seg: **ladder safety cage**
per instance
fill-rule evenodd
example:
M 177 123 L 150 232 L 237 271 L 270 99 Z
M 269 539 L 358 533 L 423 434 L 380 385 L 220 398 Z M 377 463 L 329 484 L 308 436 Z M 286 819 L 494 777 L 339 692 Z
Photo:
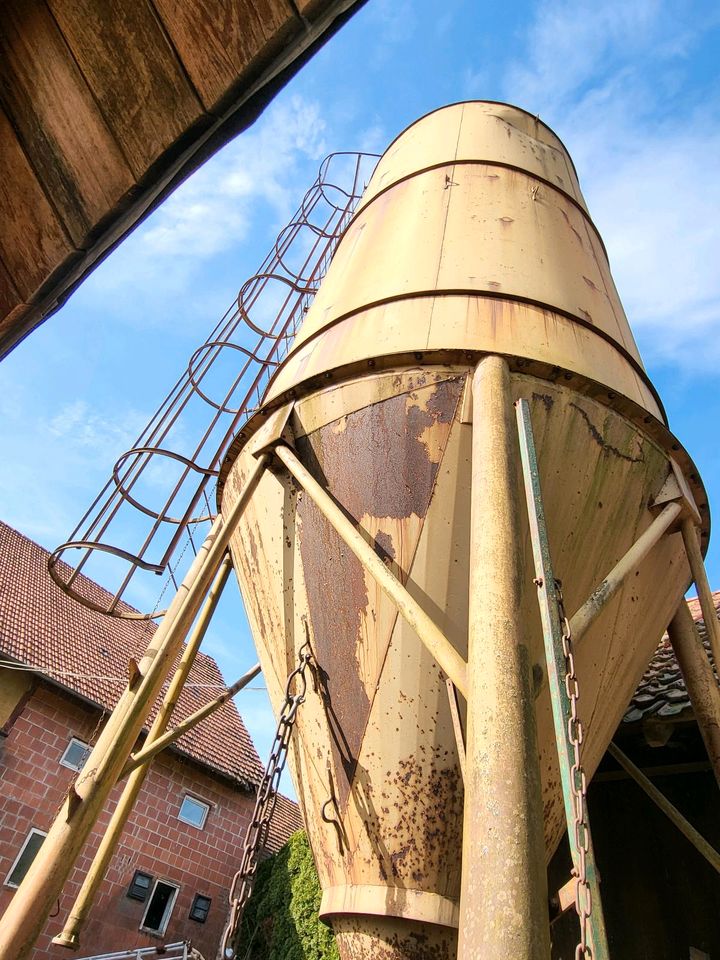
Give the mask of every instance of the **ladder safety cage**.
M 286 356 L 377 162 L 377 154 L 354 152 L 331 153 L 320 166 L 318 176 L 258 270 L 241 285 L 238 296 L 202 345 L 193 352 L 186 368 L 132 446 L 114 464 L 110 477 L 66 541 L 56 548 L 49 558 L 49 573 L 63 591 L 90 608 L 119 618 L 150 620 L 164 615 L 155 577 L 167 574 L 163 594 L 171 581 L 176 588 L 196 550 L 196 538 L 203 539 L 216 514 L 212 501 L 220 465 L 234 437 L 259 407 L 275 370 Z M 107 585 L 109 596 L 91 581 Z

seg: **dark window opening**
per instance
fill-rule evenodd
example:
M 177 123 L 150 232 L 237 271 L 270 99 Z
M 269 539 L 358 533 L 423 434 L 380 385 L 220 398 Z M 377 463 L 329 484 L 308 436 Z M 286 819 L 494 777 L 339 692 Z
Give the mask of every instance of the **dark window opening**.
M 142 928 L 162 935 L 166 930 L 179 888 L 168 883 L 158 880 L 155 884 L 152 894 L 149 900 L 141 926 Z
M 189 916 L 189 918 L 200 923 L 204 923 L 208 915 L 211 903 L 211 898 L 200 894 L 196 894 L 193 900 Z
M 136 871 L 133 877 L 127 892 L 127 897 L 143 902 L 147 899 L 152 881 L 152 876 L 140 871 Z
M 13 887 L 18 887 L 24 878 L 36 856 L 45 838 L 46 834 L 34 828 L 32 828 L 25 841 L 22 848 L 5 881 L 6 885 Z

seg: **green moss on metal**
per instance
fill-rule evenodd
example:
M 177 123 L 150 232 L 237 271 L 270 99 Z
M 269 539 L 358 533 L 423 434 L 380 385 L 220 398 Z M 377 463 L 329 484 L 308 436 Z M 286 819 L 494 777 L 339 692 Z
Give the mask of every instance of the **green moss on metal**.
M 254 889 L 245 911 L 236 948 L 236 960 L 339 960 L 336 944 L 331 929 L 318 918 L 321 892 L 307 837 L 304 831 L 298 831 L 276 855 L 263 862 L 259 867 Z

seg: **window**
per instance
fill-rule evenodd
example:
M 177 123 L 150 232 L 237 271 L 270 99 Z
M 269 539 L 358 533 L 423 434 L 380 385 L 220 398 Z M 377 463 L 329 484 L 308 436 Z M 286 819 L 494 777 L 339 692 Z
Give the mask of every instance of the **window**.
M 22 881 L 39 850 L 46 835 L 47 834 L 32 827 L 12 867 L 5 880 L 6 885 L 12 887 L 18 887 Z
M 152 876 L 148 874 L 138 870 L 134 874 L 130 885 L 127 892 L 127 897 L 138 900 L 142 902 L 146 902 L 152 881 Z
M 90 746 L 77 738 L 72 737 L 60 760 L 60 764 L 76 771 L 81 770 L 90 752 Z
M 179 889 L 180 888 L 164 881 L 156 880 L 140 926 L 145 930 L 162 935 L 166 930 Z
M 200 923 L 204 923 L 208 915 L 211 903 L 211 898 L 200 894 L 196 894 L 193 900 L 189 915 L 189 918 Z
M 210 808 L 209 804 L 196 799 L 188 795 L 183 798 L 178 816 L 181 821 L 201 829 L 203 828 Z

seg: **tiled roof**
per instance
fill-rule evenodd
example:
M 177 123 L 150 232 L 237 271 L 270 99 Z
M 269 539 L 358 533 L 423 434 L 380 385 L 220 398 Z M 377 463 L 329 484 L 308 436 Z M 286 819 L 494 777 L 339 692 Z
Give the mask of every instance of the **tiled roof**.
M 301 816 L 298 805 L 293 801 L 281 794 L 277 794 L 277 800 L 272 819 L 272 829 L 265 846 L 268 853 L 276 853 L 296 831 L 302 829 L 304 825 Z
M 47 571 L 48 552 L 0 520 L 0 654 L 48 673 L 62 686 L 109 711 L 113 708 L 123 688 L 129 658 L 140 659 L 156 626 L 148 621 L 116 619 L 93 611 L 67 596 L 52 580 Z M 247 787 L 257 785 L 263 773 L 258 755 L 234 703 L 229 701 L 176 742 L 177 751 Z M 173 715 L 173 722 L 184 718 L 221 693 L 225 682 L 215 661 L 201 652 L 197 658 Z M 99 586 L 83 576 L 83 588 L 101 603 L 107 604 L 110 596 Z
M 691 715 L 692 711 L 690 700 L 673 650 L 666 633 L 662 639 L 632 699 L 623 719 L 626 724 L 652 718 L 661 718 L 678 717 L 682 714 Z M 709 642 L 698 598 L 688 601 L 689 607 L 698 629 L 698 633 L 710 656 Z M 712 594 L 716 609 L 720 611 L 720 590 Z

